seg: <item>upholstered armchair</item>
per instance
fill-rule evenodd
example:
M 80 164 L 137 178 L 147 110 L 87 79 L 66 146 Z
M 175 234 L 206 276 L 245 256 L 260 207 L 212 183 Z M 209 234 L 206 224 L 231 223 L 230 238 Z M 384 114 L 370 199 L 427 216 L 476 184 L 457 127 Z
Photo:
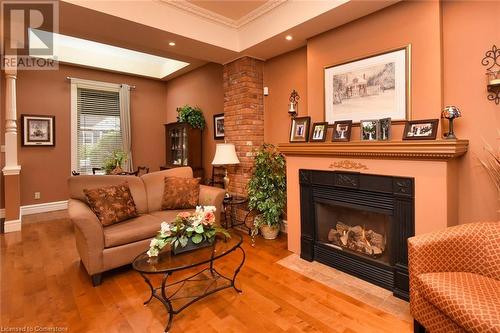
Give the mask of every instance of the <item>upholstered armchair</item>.
M 457 332 L 500 333 L 500 222 L 482 222 L 451 227 L 445 230 L 413 237 L 408 240 L 410 284 L 410 307 L 414 320 L 415 332 L 445 333 Z

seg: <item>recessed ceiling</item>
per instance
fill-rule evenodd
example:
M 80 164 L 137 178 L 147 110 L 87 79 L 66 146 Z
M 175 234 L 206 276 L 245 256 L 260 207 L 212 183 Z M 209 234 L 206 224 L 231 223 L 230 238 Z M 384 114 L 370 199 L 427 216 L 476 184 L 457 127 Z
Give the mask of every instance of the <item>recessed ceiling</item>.
M 238 20 L 270 1 L 266 0 L 254 1 L 237 0 L 219 1 L 192 0 L 191 0 L 185 0 L 188 2 L 197 6 L 213 12 L 226 17 L 233 20 Z

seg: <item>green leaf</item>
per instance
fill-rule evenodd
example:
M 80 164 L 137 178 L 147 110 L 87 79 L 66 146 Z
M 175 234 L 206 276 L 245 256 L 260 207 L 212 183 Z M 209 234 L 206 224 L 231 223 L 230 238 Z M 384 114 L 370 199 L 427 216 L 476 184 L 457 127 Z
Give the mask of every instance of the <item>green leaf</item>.
M 198 244 L 203 240 L 203 238 L 201 234 L 195 234 L 191 239 L 193 243 Z
M 201 234 L 205 231 L 204 230 L 203 225 L 199 224 L 201 225 L 196 226 L 194 229 L 196 233 Z
M 188 242 L 188 238 L 184 236 L 183 236 L 179 238 L 180 245 L 183 247 L 185 247 L 186 246 Z

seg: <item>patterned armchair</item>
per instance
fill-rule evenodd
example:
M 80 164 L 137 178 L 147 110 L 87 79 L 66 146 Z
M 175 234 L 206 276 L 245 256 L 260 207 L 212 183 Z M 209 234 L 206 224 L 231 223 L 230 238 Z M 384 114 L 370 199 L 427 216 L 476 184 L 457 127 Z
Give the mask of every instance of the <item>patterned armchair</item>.
M 415 332 L 441 333 L 458 332 L 500 333 L 500 222 L 484 222 L 460 225 L 441 231 L 413 237 L 408 240 L 410 282 L 410 309 L 415 320 L 414 325 Z

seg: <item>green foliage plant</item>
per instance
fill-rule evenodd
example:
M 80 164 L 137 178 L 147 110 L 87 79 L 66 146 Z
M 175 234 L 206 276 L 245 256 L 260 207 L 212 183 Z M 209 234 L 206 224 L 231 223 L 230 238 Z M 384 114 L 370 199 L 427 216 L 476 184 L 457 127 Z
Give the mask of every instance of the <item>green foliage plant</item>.
M 118 167 L 121 168 L 123 167 L 123 164 L 128 158 L 127 154 L 124 151 L 120 150 L 115 150 L 111 155 L 111 156 L 106 159 L 105 159 L 103 167 L 104 171 L 105 170 L 106 174 L 110 174 L 112 171 Z
M 196 107 L 192 107 L 188 105 L 186 105 L 177 108 L 178 116 L 178 120 L 181 122 L 187 122 L 190 126 L 194 128 L 198 128 L 202 130 L 204 129 L 206 123 L 203 114 L 202 110 L 197 106 Z
M 255 164 L 251 178 L 248 185 L 249 208 L 257 210 L 262 215 L 255 219 L 254 226 L 255 230 L 262 225 L 267 225 L 272 227 L 279 226 L 280 222 L 280 218 L 286 205 L 286 163 L 285 158 L 277 149 L 274 145 L 265 143 L 254 152 Z

